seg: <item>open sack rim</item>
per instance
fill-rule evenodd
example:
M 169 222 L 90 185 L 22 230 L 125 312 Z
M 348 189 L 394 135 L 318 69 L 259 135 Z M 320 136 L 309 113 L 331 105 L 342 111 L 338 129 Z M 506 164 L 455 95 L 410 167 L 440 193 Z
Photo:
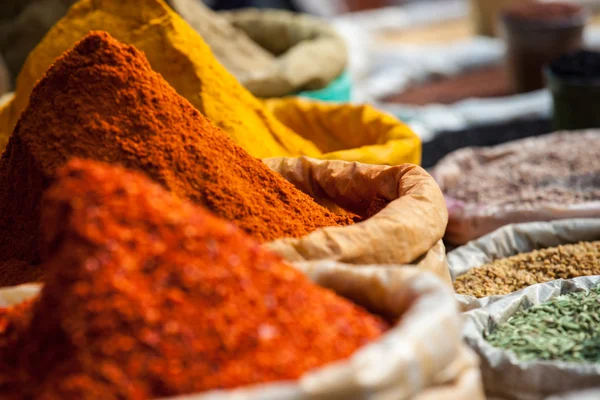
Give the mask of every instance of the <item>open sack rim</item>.
M 590 381 L 597 381 L 600 377 L 600 364 L 557 361 L 520 361 L 513 352 L 495 347 L 486 341 L 483 334 L 489 325 L 503 322 L 519 310 L 529 308 L 535 304 L 544 303 L 560 295 L 592 288 L 600 284 L 600 276 L 586 276 L 567 280 L 558 280 L 536 284 L 505 296 L 490 299 L 488 304 L 481 308 L 464 313 L 465 322 L 463 336 L 466 342 L 481 358 L 481 367 L 483 380 L 489 395 L 504 396 L 509 395 L 513 398 L 534 399 L 544 399 L 549 395 L 566 391 L 589 387 Z M 561 385 L 568 381 L 571 386 L 560 388 L 560 392 L 556 392 L 551 388 L 545 393 L 541 385 L 551 380 L 556 385 Z M 556 383 L 558 375 L 562 377 Z M 488 385 L 492 386 L 491 391 Z
M 320 181 L 333 177 L 345 175 L 345 179 L 365 178 L 373 181 L 377 179 L 394 180 L 394 187 L 378 185 L 373 191 L 373 195 L 383 197 L 390 202 L 376 214 L 364 221 L 346 226 L 331 226 L 318 229 L 300 238 L 283 238 L 264 244 L 270 249 L 289 261 L 303 261 L 329 259 L 341 262 L 352 263 L 357 260 L 363 264 L 410 264 L 425 254 L 441 240 L 444 234 L 448 219 L 448 214 L 441 191 L 432 177 L 422 168 L 413 164 L 405 164 L 393 166 L 374 165 L 336 160 L 319 160 L 306 157 L 293 158 L 271 158 L 263 160 L 267 166 L 279 173 L 298 188 L 314 198 L 312 191 L 316 189 L 324 193 L 330 198 L 341 197 L 337 189 Z M 307 178 L 302 181 L 296 179 L 300 173 Z M 309 186 L 303 188 L 303 183 Z M 339 243 L 344 243 L 343 249 Z
M 258 10 L 250 8 L 224 11 L 219 12 L 220 16 L 234 27 L 245 34 L 260 47 L 264 48 L 262 43 L 254 39 L 247 29 L 247 25 L 253 25 L 266 21 L 260 29 L 269 31 L 274 29 L 276 34 L 280 34 L 279 29 L 286 29 L 290 34 L 290 28 L 297 27 L 306 34 L 300 35 L 296 33 L 289 36 L 294 37 L 294 44 L 281 54 L 276 55 L 272 63 L 257 71 L 249 72 L 238 77 L 239 81 L 255 95 L 265 98 L 286 96 L 302 90 L 318 90 L 323 89 L 342 73 L 347 66 L 348 60 L 348 52 L 344 40 L 337 32 L 333 26 L 328 25 L 324 19 L 291 11 L 268 9 Z M 312 68 L 310 74 L 305 71 L 298 71 L 294 61 L 306 60 L 306 56 L 311 56 L 313 67 L 315 64 L 321 68 Z M 316 82 L 324 83 L 328 80 L 324 86 L 315 86 Z M 316 49 L 321 50 L 320 54 L 316 54 Z
M 338 277 L 338 285 L 345 286 L 349 281 L 365 287 L 379 287 L 371 294 L 373 302 L 380 299 L 397 312 L 400 320 L 377 340 L 362 347 L 347 359 L 334 362 L 306 373 L 298 381 L 283 381 L 247 386 L 235 389 L 210 391 L 199 394 L 190 394 L 162 399 L 225 400 L 273 400 L 278 399 L 337 398 L 342 392 L 345 396 L 349 393 L 362 399 L 377 399 L 382 393 L 399 392 L 404 394 L 403 398 L 409 398 L 425 389 L 440 383 L 436 381 L 435 372 L 452 366 L 459 355 L 464 354 L 464 348 L 461 342 L 461 322 L 455 302 L 451 301 L 453 292 L 431 273 L 415 269 L 402 269 L 392 266 L 366 266 L 359 268 L 330 261 L 315 263 L 300 263 L 294 266 L 305 273 L 317 284 L 323 279 L 327 288 L 333 275 Z M 44 284 L 25 284 L 12 287 L 0 288 L 0 307 L 17 304 L 38 294 Z M 434 338 L 453 345 L 445 345 L 445 352 L 439 353 L 439 346 L 414 350 L 415 340 L 424 336 Z M 436 319 L 424 311 L 436 309 Z M 434 359 L 436 369 L 427 368 Z M 415 380 L 415 367 L 420 378 Z M 343 293 L 338 294 L 355 302 Z M 341 287 L 342 292 L 349 288 Z
M 377 122 L 379 132 L 377 141 L 372 143 L 368 142 L 355 147 L 347 146 L 333 151 L 323 151 L 316 158 L 324 160 L 340 160 L 348 162 L 358 162 L 376 165 L 399 165 L 410 162 L 420 163 L 421 157 L 421 139 L 405 122 L 388 113 L 369 104 L 350 104 L 326 101 L 322 99 L 289 96 L 291 97 L 273 98 L 263 100 L 268 110 L 281 122 L 285 125 L 288 118 L 285 114 L 294 114 L 301 115 L 322 114 L 329 115 L 344 112 L 348 113 L 344 119 L 349 119 L 357 115 L 361 115 L 361 125 L 368 129 L 371 124 Z M 316 125 L 318 130 L 336 129 L 326 123 Z M 302 132 L 296 132 L 301 136 Z

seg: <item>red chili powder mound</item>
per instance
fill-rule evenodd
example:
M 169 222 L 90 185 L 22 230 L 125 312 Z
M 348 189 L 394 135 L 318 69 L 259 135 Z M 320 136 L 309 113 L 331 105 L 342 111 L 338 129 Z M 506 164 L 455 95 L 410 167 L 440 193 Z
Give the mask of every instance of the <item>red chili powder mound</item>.
M 31 307 L 7 314 L 0 333 L 0 397 L 4 399 L 42 398 L 47 400 L 96 398 L 143 399 L 231 388 L 265 382 L 296 379 L 309 370 L 347 357 L 367 343 L 379 337 L 388 327 L 384 321 L 328 290 L 313 284 L 300 272 L 289 266 L 233 225 L 215 217 L 205 210 L 177 197 L 138 173 L 89 160 L 73 160 L 60 170 L 55 183 L 44 196 L 41 221 L 43 255 L 47 270 L 45 287 Z
M 0 161 L 0 262 L 14 258 L 35 264 L 40 261 L 37 247 L 39 220 L 39 204 L 42 193 L 52 182 L 56 170 L 73 156 L 119 164 L 140 171 L 172 192 L 204 206 L 217 215 L 232 222 L 262 242 L 284 237 L 299 237 L 323 226 L 351 224 L 351 218 L 338 216 L 325 209 L 234 143 L 225 133 L 213 125 L 151 69 L 143 54 L 132 47 L 119 43 L 104 32 L 92 32 L 69 51 L 59 57 L 36 86 Z

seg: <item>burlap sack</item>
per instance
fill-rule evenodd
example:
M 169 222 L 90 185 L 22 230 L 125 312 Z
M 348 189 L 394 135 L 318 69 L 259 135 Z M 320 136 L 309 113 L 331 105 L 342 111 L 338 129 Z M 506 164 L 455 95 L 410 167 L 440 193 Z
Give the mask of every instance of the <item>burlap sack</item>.
M 252 386 L 229 391 L 217 391 L 177 397 L 179 399 L 208 400 L 302 400 L 306 399 L 351 400 L 355 399 L 390 400 L 416 399 L 427 400 L 484 399 L 476 359 L 473 354 L 461 341 L 461 320 L 451 290 L 432 274 L 412 269 L 401 269 L 383 266 L 366 266 L 358 268 L 329 261 L 316 263 L 301 263 L 294 265 L 306 273 L 313 281 L 375 312 L 398 319 L 398 323 L 379 340 L 368 345 L 358 351 L 350 358 L 307 373 L 297 381 Z M 0 304 L 6 305 L 18 302 L 32 295 L 40 287 L 33 285 L 27 285 L 14 288 L 0 289 Z
M 243 76 L 253 71 L 266 69 L 275 61 L 275 57 L 252 40 L 241 30 L 229 23 L 225 17 L 211 10 L 200 1 L 196 0 L 167 0 L 168 4 L 190 24 L 200 35 L 210 47 L 213 53 L 222 65 L 231 73 L 237 77 Z
M 320 229 L 300 238 L 285 238 L 268 243 L 267 247 L 289 261 L 307 261 L 328 259 L 353 264 L 404 264 L 434 261 L 431 268 L 448 278 L 448 273 L 440 263 L 445 261 L 440 257 L 425 253 L 437 245 L 436 252 L 440 252 L 444 245 L 440 243 L 447 221 L 447 213 L 442 195 L 435 181 L 421 168 L 412 164 L 393 166 L 380 166 L 334 160 L 318 160 L 303 157 L 299 158 L 275 158 L 263 160 L 267 165 L 301 190 L 334 211 L 342 208 L 364 217 L 375 196 L 385 199 L 389 204 L 379 212 L 363 222 L 344 227 L 329 227 Z
M 245 87 L 257 97 L 280 97 L 304 90 L 314 90 L 323 88 L 341 74 L 347 63 L 347 51 L 344 41 L 326 21 L 307 15 L 278 10 L 266 10 L 248 9 L 221 13 L 232 25 L 246 33 L 253 41 L 278 58 L 263 69 L 251 70 L 236 76 Z
M 539 222 L 509 225 L 457 249 L 450 252 L 447 257 L 452 280 L 474 268 L 481 266 L 496 259 L 509 257 L 521 253 L 529 252 L 534 250 L 566 244 L 588 241 L 600 240 L 600 219 L 573 219 L 548 222 Z M 484 307 L 502 296 L 494 296 L 477 299 L 471 296 L 458 295 L 456 296 L 463 311 Z
M 540 221 L 546 221 L 575 218 L 600 218 L 600 202 L 596 201 L 572 205 L 566 204 L 550 204 L 543 201 L 534 205 L 521 205 L 517 204 L 501 205 L 469 204 L 446 196 L 446 201 L 449 214 L 449 221 L 445 239 L 449 243 L 459 245 L 478 238 L 507 224 Z M 575 132 L 559 132 L 543 136 L 519 140 L 488 148 L 466 148 L 455 152 L 448 156 L 438 163 L 431 173 L 444 193 L 455 184 L 457 179 L 462 175 L 478 168 L 487 163 L 503 157 L 509 157 L 514 155 L 535 153 L 541 142 L 549 143 L 559 149 L 561 144 L 572 140 L 585 141 L 600 134 L 598 130 Z
M 11 87 L 10 75 L 5 63 L 4 60 L 0 54 L 0 97 L 9 92 Z
M 509 400 L 542 400 L 551 395 L 563 393 L 569 391 L 597 387 L 600 382 L 600 365 L 592 363 L 575 363 L 544 361 L 520 362 L 515 354 L 493 346 L 484 339 L 483 334 L 492 330 L 499 324 L 504 322 L 516 312 L 547 301 L 557 296 L 577 291 L 588 290 L 600 284 L 600 276 L 582 277 L 570 280 L 560 280 L 534 285 L 509 295 L 492 299 L 485 307 L 463 314 L 466 321 L 464 331 L 464 336 L 467 343 L 481 357 L 481 371 L 486 393 L 490 398 Z
M 0 44 L 0 52 L 4 57 L 10 73 L 11 82 L 15 82 L 18 74 L 28 55 L 35 47 L 48 31 L 59 19 L 63 17 L 71 5 L 78 0 L 2 0 L 0 7 Z

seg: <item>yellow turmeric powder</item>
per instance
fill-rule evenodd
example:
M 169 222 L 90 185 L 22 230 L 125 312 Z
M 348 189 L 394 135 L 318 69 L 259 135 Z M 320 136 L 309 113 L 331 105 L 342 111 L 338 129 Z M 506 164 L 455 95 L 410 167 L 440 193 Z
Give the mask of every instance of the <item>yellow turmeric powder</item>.
M 144 52 L 154 70 L 158 72 L 175 88 L 178 93 L 186 98 L 199 110 L 253 156 L 261 158 L 276 156 L 294 156 L 303 155 L 318 157 L 321 153 L 312 142 L 304 139 L 281 123 L 216 60 L 209 47 L 193 29 L 161 0 L 81 0 L 53 27 L 28 57 L 18 77 L 15 95 L 12 101 L 0 110 L 0 151 L 2 151 L 21 113 L 26 106 L 33 87 L 57 57 L 70 48 L 92 30 L 105 30 L 118 40 L 133 45 Z

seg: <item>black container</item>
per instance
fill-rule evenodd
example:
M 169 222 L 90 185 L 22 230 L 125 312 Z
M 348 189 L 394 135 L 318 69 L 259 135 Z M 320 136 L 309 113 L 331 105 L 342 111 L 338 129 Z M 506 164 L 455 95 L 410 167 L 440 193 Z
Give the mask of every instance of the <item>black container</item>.
M 555 61 L 545 68 L 546 83 L 552 94 L 553 100 L 553 122 L 556 130 L 572 130 L 592 128 L 600 128 L 600 52 L 579 51 L 562 57 Z M 564 66 L 573 63 L 573 68 L 565 70 Z M 597 70 L 593 64 L 599 65 Z

